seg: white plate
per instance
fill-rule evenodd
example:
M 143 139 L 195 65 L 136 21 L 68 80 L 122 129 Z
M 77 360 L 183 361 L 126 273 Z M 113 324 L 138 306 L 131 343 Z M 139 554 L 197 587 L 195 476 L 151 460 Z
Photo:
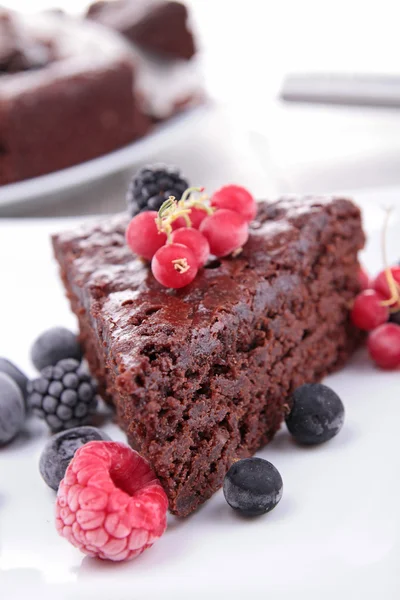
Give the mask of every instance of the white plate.
M 328 378 L 326 382 L 337 391 L 346 405 L 346 424 L 340 435 L 324 446 L 311 449 L 298 448 L 292 443 L 283 428 L 272 443 L 259 453 L 277 466 L 284 478 L 284 495 L 278 507 L 267 516 L 251 521 L 240 519 L 228 508 L 220 491 L 196 513 L 186 520 L 170 519 L 167 531 L 162 539 L 135 561 L 117 565 L 104 563 L 85 557 L 57 535 L 54 525 L 54 495 L 43 483 L 38 473 L 38 459 L 47 435 L 43 426 L 32 419 L 25 432 L 13 444 L 0 450 L 0 597 L 9 600 L 19 599 L 132 600 L 254 598 L 280 600 L 351 600 L 398 600 L 400 592 L 399 568 L 400 552 L 400 425 L 399 372 L 378 372 L 362 350 L 343 371 Z M 48 233 L 71 225 L 71 221 L 5 223 L 0 223 L 0 248 L 2 283 L 0 322 L 0 355 L 6 355 L 33 374 L 28 358 L 29 347 L 34 337 L 47 327 L 59 324 L 73 327 L 74 323 L 57 277 L 57 268 L 51 257 Z M 365 206 L 366 226 L 371 238 L 363 260 L 374 271 L 381 269 L 380 232 L 383 215 L 380 205 L 396 198 L 398 191 L 357 196 Z M 392 221 L 388 244 L 391 261 L 400 257 L 399 218 Z M 106 427 L 111 436 L 122 440 L 124 436 L 114 425 Z
M 162 151 L 172 145 L 178 143 L 179 136 L 187 132 L 191 124 L 202 118 L 208 111 L 209 105 L 205 104 L 187 110 L 156 126 L 151 133 L 140 139 L 136 140 L 130 144 L 105 155 L 78 165 L 49 174 L 0 187 L 0 208 L 25 202 L 78 187 L 121 171 L 130 167 L 139 162 L 148 160 L 153 153 Z

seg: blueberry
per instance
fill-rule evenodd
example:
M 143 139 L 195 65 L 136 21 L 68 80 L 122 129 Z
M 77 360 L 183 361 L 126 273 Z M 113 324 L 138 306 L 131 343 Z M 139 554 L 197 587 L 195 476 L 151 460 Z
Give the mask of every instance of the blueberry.
M 25 406 L 23 396 L 20 389 L 14 380 L 5 373 L 0 373 L 0 445 L 3 445 L 11 441 L 21 429 L 24 423 L 25 417 Z
M 309 445 L 318 444 L 327 441 L 334 437 L 340 430 L 343 426 L 345 410 L 341 400 L 333 390 L 322 384 L 305 384 L 295 390 L 292 397 L 292 406 L 290 414 L 286 418 L 286 423 L 289 431 L 298 443 Z
M 225 477 L 223 485 L 223 492 L 226 500 L 230 506 L 247 516 L 257 516 L 270 511 L 278 504 L 282 496 L 283 484 L 281 476 L 277 469 L 269 462 L 261 458 L 253 457 L 254 458 L 243 459 L 236 462 L 231 466 Z
M 31 350 L 31 358 L 35 367 L 40 371 L 49 366 L 53 366 L 61 360 L 71 358 L 80 361 L 82 357 L 82 350 L 77 339 L 76 335 L 67 329 L 62 327 L 55 327 L 46 331 L 39 336 L 34 343 Z
M 13 379 L 20 389 L 25 399 L 27 396 L 27 387 L 28 379 L 26 375 L 17 367 L 10 361 L 6 358 L 0 357 L 0 373 L 4 373 Z
M 51 488 L 57 491 L 60 483 L 64 476 L 67 468 L 74 455 L 76 450 L 85 444 L 91 441 L 111 441 L 107 434 L 96 428 L 88 426 L 83 426 L 61 432 L 51 437 L 46 444 L 42 452 L 39 463 L 39 469 L 42 477 L 47 485 Z

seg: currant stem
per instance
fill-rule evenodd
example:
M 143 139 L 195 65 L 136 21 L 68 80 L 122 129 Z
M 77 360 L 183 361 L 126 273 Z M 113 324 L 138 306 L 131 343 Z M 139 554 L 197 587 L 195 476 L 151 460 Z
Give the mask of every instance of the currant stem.
M 191 193 L 195 191 L 199 192 L 203 192 L 205 188 L 203 187 L 189 187 L 191 188 L 187 188 L 183 194 L 180 201 L 183 203 L 185 203 L 191 194 Z
M 400 307 L 400 287 L 398 286 L 388 265 L 386 242 L 387 236 L 387 230 L 391 214 L 393 210 L 393 206 L 385 209 L 386 214 L 384 224 L 382 231 L 382 236 L 381 240 L 382 246 L 382 252 L 383 260 L 385 268 L 385 273 L 388 285 L 391 295 L 390 299 L 380 302 L 384 306 L 390 306 L 395 303 Z

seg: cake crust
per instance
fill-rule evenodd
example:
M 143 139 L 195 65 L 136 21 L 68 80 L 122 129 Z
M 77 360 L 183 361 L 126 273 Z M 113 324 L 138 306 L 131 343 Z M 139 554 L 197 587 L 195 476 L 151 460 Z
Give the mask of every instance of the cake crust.
M 165 289 L 155 281 L 146 265 L 132 254 L 125 242 L 124 233 L 129 218 L 123 214 L 53 237 L 54 249 L 72 308 L 79 320 L 81 336 L 87 359 L 103 390 L 115 405 L 119 422 L 126 432 L 131 445 L 150 460 L 168 495 L 171 511 L 179 516 L 187 516 L 219 488 L 234 458 L 249 456 L 271 439 L 281 424 L 291 390 L 304 383 L 315 382 L 344 364 L 359 342 L 359 335 L 349 322 L 349 306 L 359 290 L 357 254 L 364 242 L 359 209 L 348 200 L 340 198 L 283 198 L 276 202 L 261 202 L 257 219 L 252 223 L 249 241 L 240 257 L 212 260 L 189 287 L 173 292 Z

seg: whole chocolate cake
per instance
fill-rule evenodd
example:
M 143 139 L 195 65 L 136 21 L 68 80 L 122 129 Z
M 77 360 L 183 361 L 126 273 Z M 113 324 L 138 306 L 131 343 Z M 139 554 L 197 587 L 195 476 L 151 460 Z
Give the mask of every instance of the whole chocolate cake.
M 54 249 L 72 308 L 79 320 L 81 338 L 91 369 L 116 408 L 119 422 L 126 432 L 131 445 L 149 459 L 168 496 L 171 511 L 180 516 L 188 515 L 217 490 L 234 459 L 249 456 L 271 439 L 280 426 L 290 393 L 304 382 L 315 382 L 344 364 L 358 344 L 360 334 L 349 321 L 349 307 L 359 290 L 357 253 L 365 244 L 359 209 L 348 199 L 307 197 L 260 203 L 258 217 L 251 225 L 251 235 L 241 254 L 235 258 L 211 260 L 190 286 L 177 291 L 168 290 L 157 283 L 147 265 L 133 255 L 125 241 L 126 215 L 120 215 L 53 237 Z
M 194 55 L 196 50 L 193 35 L 188 25 L 188 11 L 185 5 L 179 2 L 162 0 L 114 0 L 108 1 L 100 0 L 89 7 L 87 17 L 115 30 L 122 34 L 129 40 L 143 49 L 154 53 L 165 59 L 177 59 L 190 60 Z
M 151 125 L 149 117 L 139 111 L 133 91 L 134 81 L 134 60 L 126 43 L 115 34 L 95 24 L 56 14 L 21 15 L 0 8 L 0 185 L 48 173 L 100 156 L 126 144 L 147 132 Z

